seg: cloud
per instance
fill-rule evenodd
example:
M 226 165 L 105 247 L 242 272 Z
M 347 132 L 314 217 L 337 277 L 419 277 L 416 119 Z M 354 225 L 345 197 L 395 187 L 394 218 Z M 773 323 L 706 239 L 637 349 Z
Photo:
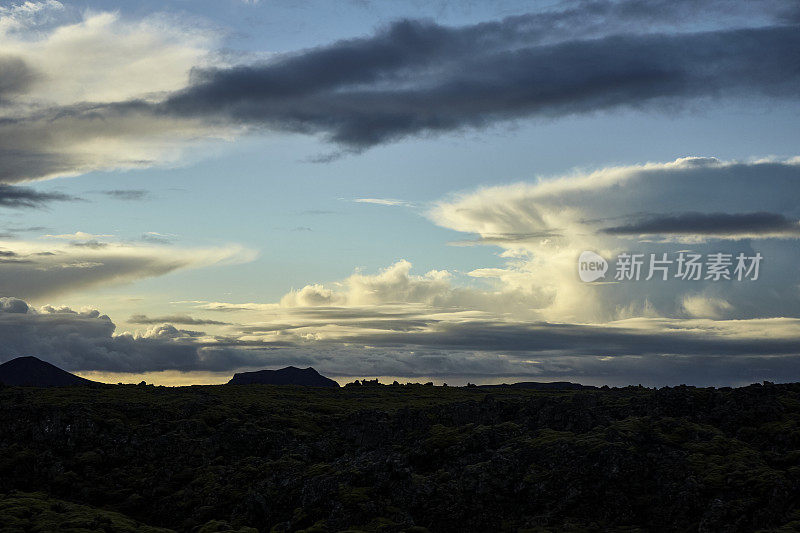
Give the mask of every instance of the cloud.
M 75 197 L 61 193 L 49 193 L 37 191 L 28 187 L 12 186 L 0 184 L 0 207 L 19 208 L 41 208 L 54 201 L 74 201 L 78 199 Z
M 528 291 L 540 280 L 534 271 L 525 271 L 526 254 L 508 258 L 523 262 L 515 276 L 484 269 L 470 273 L 472 278 L 502 278 L 502 283 L 481 287 L 460 285 L 458 276 L 441 270 L 414 276 L 410 262 L 400 261 L 375 274 L 356 273 L 331 285 L 310 284 L 272 303 L 176 302 L 199 309 L 232 313 L 236 320 L 220 321 L 178 312 L 161 316 L 133 315 L 127 323 L 153 326 L 143 331 L 118 333 L 111 319 L 95 310 L 80 311 L 54 306 L 35 307 L 17 298 L 0 299 L 0 359 L 31 353 L 72 370 L 112 373 L 180 372 L 223 373 L 248 368 L 311 365 L 333 376 L 436 377 L 440 379 L 571 379 L 589 383 L 704 384 L 727 385 L 753 381 L 800 379 L 800 317 L 733 319 L 738 311 L 728 300 L 736 294 L 727 287 L 700 292 L 696 285 L 679 299 L 680 311 L 670 318 L 631 309 L 628 317 L 599 323 L 550 320 L 552 295 Z M 58 253 L 41 257 L 58 262 Z M 212 326 L 213 335 L 196 327 Z M 107 250 L 93 251 L 95 260 Z
M 168 234 L 163 234 L 156 232 L 146 232 L 141 235 L 140 240 L 147 243 L 156 244 L 169 245 L 173 244 L 175 239 L 176 235 Z
M 387 206 L 406 206 L 411 204 L 402 200 L 395 199 L 379 198 L 356 198 L 353 202 L 371 204 Z
M 687 314 L 692 317 L 705 318 L 723 318 L 732 310 L 733 306 L 727 301 L 723 299 L 705 295 L 696 295 L 687 295 L 683 297 L 683 307 Z
M 74 241 L 85 241 L 111 238 L 115 235 L 107 234 L 93 234 L 81 231 L 76 231 L 75 233 L 67 234 L 49 234 L 42 236 L 45 238 L 58 239 Z
M 665 215 L 651 216 L 630 224 L 602 229 L 604 233 L 614 235 L 698 235 L 733 239 L 780 237 L 787 238 L 800 238 L 800 222 L 777 213 L 759 212 L 757 213 L 729 214 L 725 213 L 687 213 L 676 215 Z
M 81 15 L 56 3 L 28 3 L 0 12 L 0 80 L 0 131 L 1 183 L 13 183 L 58 176 L 68 176 L 99 169 L 132 168 L 179 161 L 186 147 L 200 139 L 227 137 L 230 132 L 224 125 L 211 129 L 197 120 L 161 117 L 145 106 L 134 104 L 158 101 L 166 93 L 183 88 L 189 83 L 191 69 L 211 65 L 209 55 L 217 40 L 216 34 L 193 21 L 179 21 L 162 14 L 138 20 L 123 19 L 116 13 L 85 13 Z M 119 106 L 115 112 L 109 105 L 113 103 Z
M 228 325 L 231 323 L 222 321 L 200 318 L 195 318 L 188 315 L 172 315 L 151 317 L 141 314 L 131 315 L 127 322 L 134 324 L 141 324 L 148 325 L 170 323 L 176 324 L 197 325 Z
M 72 176 L 91 171 L 105 169 L 131 169 L 178 162 L 192 144 L 208 138 L 230 138 L 232 129 L 223 124 L 212 130 L 200 119 L 178 119 L 155 114 L 144 106 L 131 104 L 113 111 L 102 105 L 77 104 L 69 107 L 45 109 L 22 118 L 3 118 L 0 122 L 0 151 L 4 164 L 0 171 L 0 183 L 13 183 L 64 176 Z
M 28 304 L 23 300 L 16 298 L 0 297 L 0 312 L 5 313 L 21 313 L 23 314 L 28 312 L 29 308 Z
M 216 341 L 199 331 L 179 329 L 170 324 L 161 324 L 139 333 L 115 333 L 116 327 L 109 317 L 93 309 L 75 311 L 68 307 L 41 306 L 36 308 L 22 300 L 13 298 L 0 298 L 0 305 L 0 362 L 24 355 L 35 355 L 70 371 L 94 370 L 123 373 L 174 370 L 183 372 L 200 370 L 218 372 L 258 364 L 269 359 L 267 352 L 286 343 L 258 342 L 255 351 L 247 343 Z
M 130 201 L 138 201 L 148 199 L 150 195 L 149 191 L 141 189 L 116 189 L 112 190 L 99 191 L 103 194 L 109 197 L 116 199 Z
M 509 352 L 522 352 L 533 356 L 564 355 L 587 356 L 621 356 L 678 355 L 687 356 L 718 355 L 734 356 L 743 355 L 800 355 L 796 342 L 800 324 L 799 320 L 760 321 L 759 325 L 769 330 L 772 336 L 768 339 L 759 335 L 741 334 L 737 331 L 738 326 L 744 328 L 747 324 L 708 322 L 693 322 L 641 319 L 636 322 L 623 321 L 603 326 L 579 324 L 541 323 L 521 323 L 477 320 L 461 323 L 438 323 L 435 328 L 407 333 L 386 333 L 362 334 L 343 338 L 341 342 L 356 342 L 377 345 L 410 345 L 451 349 Z M 712 328 L 722 329 L 722 333 L 713 333 Z
M 265 63 L 200 72 L 191 86 L 167 98 L 159 108 L 181 117 L 207 116 L 242 124 L 295 132 L 321 134 L 324 138 L 349 150 L 359 150 L 409 136 L 457 130 L 527 117 L 549 118 L 626 107 L 657 107 L 699 97 L 766 97 L 795 98 L 800 75 L 793 66 L 794 51 L 800 44 L 797 27 L 781 25 L 693 32 L 642 34 L 620 33 L 589 38 L 573 36 L 552 40 L 542 36 L 542 27 L 526 28 L 518 19 L 453 29 L 428 22 L 404 20 L 393 24 L 369 38 L 346 40 Z
M 462 232 L 478 234 L 482 239 L 504 241 L 510 246 L 538 247 L 567 238 L 576 239 L 582 236 L 592 239 L 616 237 L 637 237 L 642 227 L 647 231 L 670 232 L 697 237 L 751 233 L 756 237 L 781 233 L 790 238 L 797 218 L 796 208 L 783 198 L 800 193 L 800 160 L 796 159 L 745 162 L 721 161 L 715 158 L 687 157 L 670 162 L 607 168 L 539 179 L 535 182 L 489 187 L 470 193 L 456 195 L 435 204 L 428 216 L 439 225 Z M 613 225 L 609 231 L 609 220 L 638 220 L 635 224 Z M 659 215 L 664 212 L 677 212 L 681 210 L 689 214 L 675 215 Z
M 0 262 L 0 294 L 35 300 L 84 290 L 90 287 L 113 284 L 127 283 L 140 279 L 164 275 L 173 271 L 219 264 L 245 262 L 253 259 L 255 252 L 236 245 L 214 248 L 172 248 L 111 242 L 102 243 L 91 240 L 74 240 L 68 243 L 47 242 L 0 241 L 0 250 L 14 254 L 13 261 Z M 78 234 L 66 235 L 66 239 L 85 239 L 87 235 Z
M 32 28 L 47 26 L 48 24 L 60 19 L 63 15 L 65 10 L 65 6 L 56 0 L 46 0 L 44 1 L 27 1 L 15 4 L 0 6 L 0 34 L 6 34 L 28 30 Z
M 0 33 L 0 44 L 9 58 L 1 64 L 10 74 L 1 96 L 13 103 L 0 110 L 0 182 L 9 183 L 77 174 L 99 169 L 130 168 L 179 162 L 193 149 L 241 134 L 271 131 L 317 135 L 343 152 L 355 152 L 408 137 L 430 135 L 531 118 L 547 119 L 619 109 L 676 109 L 687 101 L 765 98 L 796 100 L 799 75 L 793 59 L 800 42 L 797 20 L 784 2 L 762 2 L 756 7 L 735 2 L 660 2 L 653 4 L 630 0 L 621 2 L 589 2 L 460 27 L 443 26 L 430 21 L 399 20 L 362 37 L 232 65 L 210 52 L 217 42 L 213 32 L 172 19 L 154 18 L 132 21 L 107 13 L 97 13 L 23 37 L 16 32 Z
M 15 226 L 6 228 L 9 231 L 17 233 L 35 232 L 39 232 L 47 230 L 47 228 L 43 226 L 28 226 L 26 227 Z
M 273 302 L 184 302 L 189 308 L 227 313 L 231 320 L 211 320 L 186 312 L 131 317 L 130 323 L 151 326 L 144 331 L 117 333 L 109 318 L 48 307 L 32 308 L 14 301 L 3 306 L 18 311 L 3 317 L 9 343 L 3 354 L 35 353 L 63 362 L 67 368 L 111 372 L 218 372 L 291 364 L 312 365 L 333 375 L 456 376 L 525 376 L 538 379 L 574 379 L 590 382 L 672 384 L 681 382 L 727 384 L 768 379 L 799 379 L 800 292 L 785 289 L 800 286 L 796 269 L 800 253 L 780 238 L 734 241 L 689 233 L 679 235 L 699 238 L 687 248 L 706 253 L 731 245 L 750 254 L 757 250 L 765 256 L 763 276 L 756 283 L 668 282 L 584 284 L 578 280 L 575 263 L 581 250 L 595 250 L 606 258 L 621 250 L 651 252 L 687 250 L 686 242 L 642 240 L 636 235 L 610 234 L 606 228 L 667 218 L 663 213 L 693 213 L 677 220 L 698 230 L 721 223 L 754 232 L 754 225 L 796 220 L 799 214 L 791 200 L 797 196 L 800 172 L 797 159 L 732 162 L 693 157 L 669 162 L 600 169 L 453 195 L 435 204 L 428 215 L 436 224 L 478 237 L 477 243 L 500 246 L 503 264 L 462 273 L 438 270 L 415 274 L 411 263 L 403 259 L 373 274 L 359 271 L 335 283 L 310 283 Z M 189 250 L 118 243 L 106 236 L 100 248 L 72 246 L 101 236 L 77 232 L 51 242 L 1 242 L 0 293 L 40 300 L 95 283 L 113 283 L 226 260 L 243 260 L 244 250 Z
M 201 302 L 193 305 L 237 318 L 228 323 L 180 313 L 131 317 L 131 323 L 152 326 L 144 331 L 118 333 L 110 318 L 98 312 L 28 304 L 92 286 L 128 282 L 177 270 L 253 258 L 252 252 L 235 246 L 197 250 L 115 242 L 111 235 L 52 234 L 56 242 L 0 242 L 0 309 L 0 357 L 35 354 L 70 369 L 113 372 L 180 371 L 226 372 L 244 367 L 310 364 L 337 375 L 433 375 L 584 376 L 628 382 L 704 382 L 798 378 L 799 301 L 798 252 L 793 243 L 800 179 L 800 159 L 733 162 L 690 156 L 672 162 L 600 169 L 453 195 L 437 203 L 428 215 L 436 224 L 463 233 L 470 243 L 497 246 L 504 264 L 475 268 L 466 274 L 439 270 L 415 274 L 409 261 L 399 261 L 372 275 L 358 272 L 336 283 L 310 283 L 272 303 Z M 207 31 L 160 19 L 134 21 L 103 12 L 35 29 L 45 8 L 0 10 L 0 183 L 7 184 L 110 168 L 133 168 L 180 161 L 189 145 L 251 132 L 274 131 L 316 135 L 347 153 L 394 141 L 525 119 L 545 119 L 620 109 L 678 109 L 685 101 L 765 98 L 797 100 L 798 18 L 781 2 L 765 2 L 753 7 L 740 2 L 628 2 L 594 2 L 457 28 L 413 20 L 396 21 L 367 36 L 233 66 L 208 56 L 215 39 Z M 577 280 L 576 259 L 584 249 L 609 257 L 621 251 L 719 251 L 722 246 L 765 255 L 763 278 L 752 284 L 609 283 L 588 285 Z M 355 201 L 384 205 L 405 205 L 400 199 L 362 198 Z M 164 236 L 148 231 L 140 240 L 163 244 Z M 137 191 L 111 191 L 109 196 L 136 199 Z M 175 326 L 215 326 L 209 332 Z
M 36 73 L 21 59 L 17 57 L 0 56 L 0 103 L 4 103 L 9 98 L 24 92 L 31 87 L 37 77 Z
M 4 340 L 0 353 L 0 357 L 6 360 L 23 355 L 36 355 L 52 363 L 70 370 L 78 370 L 94 368 L 111 368 L 122 371 L 145 367 L 156 367 L 160 364 L 178 368 L 196 361 L 198 357 L 196 348 L 182 343 L 179 338 L 165 339 L 155 331 L 152 337 L 136 338 L 130 335 L 113 337 L 115 326 L 108 317 L 94 310 L 79 313 L 68 308 L 43 308 L 38 310 L 29 307 L 26 312 L 0 313 L 0 335 Z
M 507 290 L 525 289 L 551 295 L 550 303 L 539 310 L 546 320 L 605 321 L 641 315 L 684 316 L 682 296 L 703 291 L 715 282 L 700 281 L 694 286 L 673 279 L 662 282 L 584 284 L 577 278 L 577 257 L 585 250 L 595 251 L 610 261 L 619 253 L 672 254 L 688 250 L 699 254 L 724 253 L 752 255 L 759 251 L 765 257 L 764 276 L 758 283 L 725 285 L 726 299 L 732 307 L 725 316 L 741 318 L 798 316 L 798 293 L 785 288 L 800 286 L 796 265 L 800 259 L 797 248 L 785 242 L 796 237 L 790 225 L 800 217 L 797 207 L 785 199 L 800 194 L 800 166 L 797 159 L 726 162 L 714 158 L 688 157 L 671 162 L 607 168 L 482 189 L 452 196 L 435 204 L 427 215 L 438 225 L 477 237 L 469 243 L 501 247 L 506 266 L 475 269 L 470 275 L 494 281 Z M 640 222 L 664 230 L 682 230 L 678 233 L 641 238 L 638 231 L 608 231 L 608 227 L 629 227 Z M 693 213 L 686 216 L 660 215 L 675 213 Z
M 241 368 L 312 365 L 327 374 L 345 376 L 435 376 L 440 378 L 479 376 L 485 379 L 512 376 L 542 379 L 575 378 L 591 383 L 704 384 L 746 383 L 760 379 L 795 380 L 800 376 L 800 355 L 796 343 L 800 328 L 797 318 L 744 321 L 637 319 L 606 325 L 510 322 L 501 320 L 474 319 L 461 322 L 397 319 L 399 323 L 376 329 L 370 326 L 375 317 L 362 323 L 357 332 L 337 336 L 309 334 L 309 329 L 326 330 L 326 323 L 307 323 L 301 328 L 253 329 L 238 336 L 210 336 L 201 331 L 180 329 L 164 323 L 139 333 L 117 333 L 113 321 L 96 310 L 75 311 L 69 308 L 46 306 L 35 308 L 20 299 L 1 299 L 0 304 L 0 361 L 32 353 L 71 371 L 137 373 L 169 370 L 185 372 L 232 372 Z
M 75 241 L 69 244 L 71 246 L 78 247 L 93 248 L 95 249 L 107 247 L 110 245 L 107 243 L 98 241 L 93 239 L 94 240 L 80 241 Z
M 65 16 L 55 28 L 30 26 L 23 32 L 0 32 L 0 41 L 5 54 L 37 73 L 39 83 L 27 83 L 24 91 L 17 91 L 19 103 L 38 104 L 46 103 L 65 106 L 81 102 L 117 102 L 141 98 L 149 99 L 163 92 L 177 90 L 185 86 L 189 80 L 191 69 L 207 64 L 209 50 L 217 41 L 216 34 L 196 24 L 189 25 L 165 14 L 153 15 L 138 20 L 126 19 L 113 12 L 88 12 L 74 22 Z M 68 13 L 61 11 L 62 17 Z
M 373 275 L 356 273 L 330 287 L 319 284 L 311 284 L 290 292 L 281 298 L 280 305 L 284 308 L 331 307 L 345 307 L 349 309 L 365 306 L 412 306 L 417 305 L 444 310 L 448 309 L 481 311 L 503 313 L 518 313 L 522 316 L 535 316 L 536 309 L 545 306 L 549 301 L 549 295 L 532 290 L 506 290 L 502 286 L 496 290 L 457 286 L 453 282 L 454 274 L 443 270 L 432 270 L 422 275 L 411 274 L 412 264 L 406 260 L 401 260 Z M 377 308 L 373 307 L 370 312 L 375 313 Z

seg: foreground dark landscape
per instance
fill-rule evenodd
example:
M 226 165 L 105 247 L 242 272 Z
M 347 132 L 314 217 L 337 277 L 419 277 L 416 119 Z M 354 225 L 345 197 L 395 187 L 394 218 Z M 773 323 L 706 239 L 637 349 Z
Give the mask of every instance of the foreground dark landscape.
M 353 385 L 341 388 L 258 385 L 201 386 L 169 388 L 140 385 L 95 385 L 54 388 L 0 387 L 0 522 L 3 531 L 384 531 L 451 532 L 464 531 L 797 531 L 800 527 L 800 384 L 764 384 L 735 389 L 643 388 L 580 390 L 537 390 L 513 388 Z

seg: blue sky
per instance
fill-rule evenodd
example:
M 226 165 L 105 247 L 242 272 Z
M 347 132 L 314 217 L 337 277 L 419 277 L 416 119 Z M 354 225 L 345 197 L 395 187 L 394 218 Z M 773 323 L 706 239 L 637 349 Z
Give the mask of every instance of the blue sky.
M 696 381 L 717 384 L 763 379 L 799 379 L 798 354 L 777 347 L 756 353 L 727 345 L 732 338 L 757 344 L 760 335 L 792 341 L 799 332 L 796 208 L 800 104 L 793 89 L 800 77 L 789 52 L 799 16 L 789 3 L 764 1 L 752 8 L 733 2 L 490 2 L 227 2 L 48 2 L 5 5 L 0 12 L 0 30 L 9 58 L 0 68 L 20 77 L 19 87 L 0 88 L 0 105 L 8 123 L 0 134 L 5 186 L 41 197 L 33 208 L 10 204 L 0 208 L 1 248 L 9 253 L 0 296 L 27 301 L 25 318 L 4 315 L 7 344 L 0 359 L 34 354 L 100 379 L 174 383 L 219 381 L 238 369 L 308 363 L 335 376 L 391 376 L 442 381 L 567 378 L 596 383 Z M 642 284 L 588 289 L 570 272 L 583 246 L 612 255 L 627 248 L 648 252 L 765 250 L 767 270 L 758 286 Z M 333 89 L 320 104 L 303 100 L 301 84 L 321 83 L 343 66 L 316 62 L 288 74 L 294 92 L 283 108 L 269 100 L 271 73 L 329 52 L 383 61 L 382 53 L 406 54 L 430 35 L 452 35 L 454 48 L 431 49 L 396 71 Z M 768 212 L 789 224 L 788 230 L 734 228 L 726 235 L 697 231 L 611 238 L 587 218 L 680 217 L 689 214 L 746 216 Z M 572 336 L 558 349 L 537 345 L 541 324 L 628 332 L 641 357 L 615 341 L 576 358 Z M 374 141 L 360 114 L 360 101 L 378 114 L 409 97 L 400 93 L 382 103 L 372 97 L 412 85 L 422 93 L 436 87 L 414 104 L 414 126 L 382 123 L 386 136 Z M 519 327 L 531 345 L 500 349 L 502 341 L 459 345 L 417 339 L 467 324 L 475 331 Z M 75 315 L 74 334 L 99 352 L 89 358 L 70 346 L 42 346 L 20 333 L 22 324 L 50 336 L 48 323 Z M 640 348 L 639 332 L 657 335 L 677 328 L 698 342 L 698 363 L 691 365 L 685 347 L 669 353 Z M 458 38 L 468 30 L 500 48 L 486 59 Z M 570 192 L 544 193 L 541 184 L 566 180 L 587 191 L 578 202 Z M 376 53 L 404 19 L 416 33 Z M 699 47 L 710 46 L 709 56 L 669 57 L 675 46 Z M 375 328 L 374 319 L 388 313 L 417 321 Z M 660 205 L 652 199 L 662 173 L 676 184 L 663 188 Z M 509 65 L 524 53 L 531 53 L 531 73 Z M 621 353 L 617 369 L 595 367 L 615 350 Z M 510 229 L 532 233 L 528 240 L 497 240 Z M 627 86 L 621 78 L 655 73 L 662 77 Z M 509 33 L 488 33 L 485 22 L 520 32 L 512 43 Z M 714 378 L 715 366 L 736 355 L 740 362 Z M 606 190 L 604 176 L 636 174 Z M 360 318 L 341 323 L 341 314 L 355 308 Z M 369 91 L 349 102 L 341 99 L 364 86 Z M 536 101 L 516 104 L 539 91 L 551 91 Z M 553 242 L 540 241 L 539 231 L 558 234 Z M 323 106 L 313 119 L 304 105 Z M 441 68 L 427 62 L 445 53 Z M 610 78 L 619 88 L 598 90 Z M 716 39 L 730 40 L 716 52 Z M 671 366 L 664 357 L 683 358 Z

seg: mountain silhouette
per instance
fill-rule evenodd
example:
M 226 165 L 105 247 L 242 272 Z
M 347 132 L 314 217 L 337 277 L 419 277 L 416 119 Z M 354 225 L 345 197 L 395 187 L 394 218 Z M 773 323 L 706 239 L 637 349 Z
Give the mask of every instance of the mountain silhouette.
M 264 370 L 249 372 L 236 373 L 227 384 L 259 384 L 282 385 L 297 385 L 315 387 L 339 387 L 337 382 L 321 375 L 314 369 L 310 367 L 303 369 L 289 366 L 278 370 Z
M 596 389 L 598 388 L 594 386 L 582 385 L 577 383 L 567 382 L 519 382 L 511 384 L 487 385 L 478 385 L 482 388 L 495 388 L 508 387 L 522 389 L 549 390 L 573 390 Z
M 32 356 L 26 356 L 13 359 L 0 365 L 0 383 L 10 386 L 56 387 L 63 386 L 96 384 L 96 382 L 77 376 L 61 369 L 49 363 Z

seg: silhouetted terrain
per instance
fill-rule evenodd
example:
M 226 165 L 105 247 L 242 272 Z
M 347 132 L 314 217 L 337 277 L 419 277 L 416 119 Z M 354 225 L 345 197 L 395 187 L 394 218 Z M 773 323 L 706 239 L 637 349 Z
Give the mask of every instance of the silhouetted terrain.
M 546 390 L 572 390 L 595 389 L 598 387 L 582 385 L 577 383 L 565 382 L 519 382 L 511 384 L 489 385 L 478 385 L 482 388 L 496 388 L 505 387 L 525 389 Z
M 0 365 L 0 383 L 12 386 L 25 386 L 46 387 L 96 384 L 96 382 L 74 375 L 51 364 L 32 356 L 17 357 Z
M 800 528 L 800 384 L 764 384 L 735 389 L 645 388 L 546 391 L 510 388 L 357 385 L 337 388 L 254 385 L 199 386 L 176 388 L 135 385 L 36 389 L 0 387 L 0 524 L 8 531 L 100 531 L 146 531 L 145 526 L 181 531 L 383 531 L 479 532 L 510 531 L 683 531 L 703 532 L 796 531 Z
M 321 375 L 314 369 L 310 367 L 302 369 L 290 366 L 277 370 L 264 370 L 249 372 L 236 373 L 228 383 L 237 385 L 248 384 L 289 385 L 296 385 L 316 387 L 339 387 L 337 382 Z

